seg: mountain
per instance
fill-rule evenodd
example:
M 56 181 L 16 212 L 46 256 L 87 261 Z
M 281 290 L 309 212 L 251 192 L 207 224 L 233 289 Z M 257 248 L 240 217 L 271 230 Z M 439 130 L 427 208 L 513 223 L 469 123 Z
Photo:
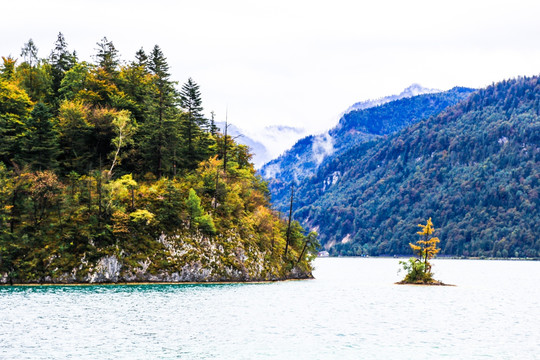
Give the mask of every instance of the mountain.
M 285 212 L 287 207 L 290 185 L 294 182 L 298 184 L 313 175 L 321 165 L 358 144 L 382 137 L 397 131 L 404 127 L 420 120 L 439 113 L 444 109 L 459 102 L 469 96 L 473 91 L 472 89 L 457 87 L 444 92 L 421 95 L 392 101 L 382 105 L 362 110 L 353 110 L 343 115 L 336 127 L 323 134 L 309 136 L 300 140 L 289 150 L 276 159 L 264 165 L 260 171 L 264 179 L 268 181 L 275 208 Z
M 256 169 L 261 168 L 264 164 L 280 155 L 284 151 L 294 144 L 294 142 L 305 135 L 306 131 L 305 129 L 281 125 L 270 125 L 258 130 L 246 130 L 229 123 L 228 134 L 234 138 L 236 142 L 248 146 L 253 156 L 252 161 Z M 217 122 L 216 124 L 222 133 L 224 133 L 225 122 Z
M 240 144 L 248 146 L 253 156 L 252 161 L 256 167 L 260 167 L 269 156 L 267 147 L 262 143 L 247 135 L 245 131 L 238 127 L 233 124 L 228 124 L 228 128 L 227 132 L 229 136 L 233 137 L 236 142 Z M 224 133 L 225 122 L 216 122 L 216 125 L 221 133 Z
M 533 257 L 540 256 L 540 93 L 540 78 L 534 77 L 500 82 L 473 94 L 466 100 L 436 115 L 412 124 L 398 133 L 354 146 L 323 164 L 314 176 L 302 182 L 297 190 L 295 218 L 319 232 L 321 242 L 331 254 L 352 255 L 377 255 L 410 254 L 409 243 L 416 238 L 417 225 L 431 217 L 440 239 L 441 254 L 458 256 Z
M 358 102 L 354 104 L 347 109 L 344 114 L 348 113 L 355 110 L 362 110 L 385 104 L 393 101 L 425 94 L 436 93 L 441 92 L 441 90 L 435 89 L 425 88 L 418 84 L 412 84 L 412 85 L 403 90 L 400 94 L 388 96 L 377 99 Z

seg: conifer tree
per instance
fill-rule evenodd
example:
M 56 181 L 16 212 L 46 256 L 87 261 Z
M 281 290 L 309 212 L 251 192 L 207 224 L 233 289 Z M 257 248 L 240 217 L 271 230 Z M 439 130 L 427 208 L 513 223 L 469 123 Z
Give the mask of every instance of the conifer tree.
M 67 48 L 67 43 L 65 40 L 64 35 L 60 32 L 55 43 L 55 46 L 50 55 L 49 60 L 51 67 L 52 83 L 52 87 L 56 98 L 58 96 L 58 92 L 60 88 L 62 80 L 66 72 L 70 70 L 76 63 L 76 58 L 75 53 L 70 53 Z
M 33 109 L 27 125 L 28 129 L 24 140 L 25 146 L 25 162 L 30 165 L 33 170 L 55 170 L 59 167 L 57 159 L 60 153 L 58 146 L 58 135 L 52 122 L 53 116 L 48 107 L 44 104 L 40 102 Z
M 37 66 L 39 60 L 37 54 L 38 56 L 38 49 L 32 39 L 28 39 L 30 40 L 25 44 L 21 50 L 21 55 L 23 58 L 24 62 L 28 63 L 31 66 L 29 67 L 33 67 Z
M 430 237 L 434 231 L 433 224 L 430 217 L 427 221 L 426 225 L 419 224 L 418 226 L 422 228 L 422 230 L 416 233 L 424 238 L 417 241 L 416 244 L 408 243 L 414 252 L 418 254 L 419 257 L 424 263 L 426 273 L 430 271 L 430 266 L 428 260 L 434 257 L 440 250 L 436 245 L 441 241 L 436 237 Z
M 169 68 L 166 59 L 158 45 L 155 46 L 148 60 L 148 68 L 153 76 L 153 83 L 154 89 L 149 100 L 147 111 L 147 115 L 141 133 L 141 150 L 147 169 L 154 169 L 154 173 L 159 177 L 163 176 L 167 172 L 171 172 L 175 161 L 174 156 L 175 150 L 178 146 L 178 130 L 175 122 L 176 112 L 177 95 L 174 87 L 174 82 L 170 81 Z
M 142 48 L 138 50 L 135 55 L 135 60 L 132 64 L 132 66 L 134 66 L 146 68 L 148 65 L 148 57 L 145 52 L 143 48 Z
M 113 43 L 106 38 L 108 37 L 104 37 L 101 41 L 97 43 L 98 47 L 97 49 L 97 53 L 95 56 L 99 67 L 103 69 L 106 73 L 111 75 L 116 74 L 119 63 L 118 52 L 115 47 Z
M 208 128 L 208 121 L 202 116 L 203 107 L 199 87 L 190 77 L 187 82 L 182 87 L 180 92 L 181 106 L 186 112 L 182 114 L 181 123 L 181 129 L 184 140 L 183 159 L 185 163 L 185 167 L 189 169 L 194 169 L 200 161 L 208 155 L 208 147 L 209 143 L 207 140 L 208 136 L 204 133 L 204 129 Z
M 400 261 L 400 263 L 407 274 L 402 283 L 433 283 L 433 274 L 431 270 L 431 265 L 428 260 L 434 257 L 440 250 L 436 245 L 441 241 L 436 237 L 431 237 L 434 231 L 433 224 L 430 217 L 427 221 L 426 225 L 421 224 L 417 225 L 423 229 L 416 233 L 422 237 L 416 244 L 409 243 L 409 244 L 413 251 L 417 254 L 419 258 L 412 257 L 407 261 Z

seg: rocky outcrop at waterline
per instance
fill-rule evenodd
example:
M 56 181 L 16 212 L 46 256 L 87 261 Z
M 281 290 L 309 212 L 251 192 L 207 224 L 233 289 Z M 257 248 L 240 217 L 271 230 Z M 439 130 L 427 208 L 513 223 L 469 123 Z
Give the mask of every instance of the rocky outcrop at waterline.
M 162 235 L 158 240 L 159 248 L 152 256 L 137 256 L 141 254 L 129 254 L 117 247 L 106 249 L 100 252 L 108 254 L 97 257 L 84 254 L 77 260 L 76 265 L 67 270 L 50 265 L 62 263 L 58 257 L 52 256 L 48 259 L 48 263 L 42 271 L 29 274 L 6 273 L 0 274 L 0 284 L 87 284 L 161 282 L 165 283 L 200 282 L 243 282 L 274 281 L 292 279 L 307 279 L 312 278 L 311 268 L 307 268 L 301 263 L 295 266 L 294 262 L 286 262 L 278 263 L 266 260 L 274 258 L 266 251 L 261 251 L 257 245 L 251 246 L 233 236 L 217 241 L 213 241 L 201 235 L 179 238 Z

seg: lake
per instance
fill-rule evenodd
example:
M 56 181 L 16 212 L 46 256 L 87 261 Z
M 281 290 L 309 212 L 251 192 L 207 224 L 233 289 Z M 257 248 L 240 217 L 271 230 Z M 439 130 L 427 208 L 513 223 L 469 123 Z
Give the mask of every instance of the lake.
M 435 278 L 456 287 L 432 287 L 393 285 L 405 275 L 397 274 L 399 259 L 377 258 L 318 258 L 316 262 L 315 280 L 295 281 L 261 284 L 183 285 L 139 285 L 0 287 L 0 359 L 433 359 L 438 358 L 461 359 L 489 358 L 502 359 L 540 359 L 540 262 L 527 261 L 433 260 Z

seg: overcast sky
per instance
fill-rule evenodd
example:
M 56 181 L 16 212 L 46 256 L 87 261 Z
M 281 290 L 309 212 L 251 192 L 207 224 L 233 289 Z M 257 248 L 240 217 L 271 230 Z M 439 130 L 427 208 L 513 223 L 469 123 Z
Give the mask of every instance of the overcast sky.
M 105 36 L 114 43 L 125 61 L 130 61 L 141 46 L 148 51 L 158 43 L 168 59 L 173 77 L 182 84 L 190 76 L 201 86 L 205 111 L 215 110 L 218 120 L 223 120 L 227 106 L 230 121 L 241 127 L 253 129 L 272 124 L 283 124 L 321 131 L 334 125 L 340 112 L 355 102 L 397 93 L 413 83 L 444 90 L 456 86 L 483 87 L 499 80 L 524 75 L 540 74 L 540 1 L 489 1 L 459 0 L 445 1 L 391 0 L 353 1 L 254 1 L 177 1 L 101 0 L 97 1 L 59 0 L 3 1 L 0 24 L 1 35 L 0 55 L 19 57 L 22 45 L 31 37 L 40 50 L 40 57 L 48 56 L 59 31 L 63 32 L 70 48 L 77 51 L 81 59 L 90 60 L 100 39 Z

